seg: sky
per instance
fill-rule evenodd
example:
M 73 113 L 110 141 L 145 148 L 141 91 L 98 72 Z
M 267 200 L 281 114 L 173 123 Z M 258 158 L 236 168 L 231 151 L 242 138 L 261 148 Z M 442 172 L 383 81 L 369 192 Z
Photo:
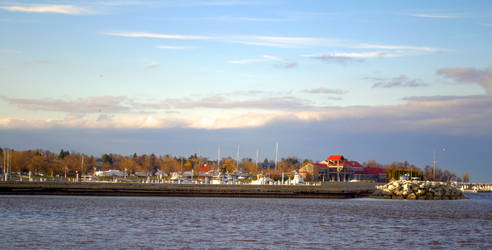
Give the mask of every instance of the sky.
M 39 148 L 58 151 L 62 148 L 95 155 L 111 152 L 123 154 L 146 153 L 185 155 L 196 153 L 216 159 L 219 146 L 224 156 L 235 156 L 239 143 L 242 157 L 254 158 L 258 149 L 261 159 L 274 157 L 275 142 L 279 143 L 279 157 L 297 156 L 302 159 L 322 160 L 333 154 L 342 154 L 351 160 L 387 163 L 406 160 L 422 168 L 432 164 L 435 151 L 438 167 L 449 169 L 459 175 L 468 170 L 472 181 L 492 182 L 492 29 L 492 1 L 282 1 L 278 0 L 88 1 L 0 1 L 0 146 L 21 150 Z

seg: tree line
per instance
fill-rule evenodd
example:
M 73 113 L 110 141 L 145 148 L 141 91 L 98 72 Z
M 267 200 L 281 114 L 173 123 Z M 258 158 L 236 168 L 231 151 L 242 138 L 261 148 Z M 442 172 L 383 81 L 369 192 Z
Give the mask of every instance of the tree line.
M 237 162 L 229 156 L 220 160 L 220 168 L 217 168 L 217 160 L 210 160 L 206 157 L 200 156 L 194 154 L 187 157 L 166 155 L 160 156 L 143 154 L 138 156 L 136 153 L 127 156 L 123 155 L 110 153 L 102 155 L 100 158 L 90 155 L 83 154 L 75 151 L 70 151 L 62 149 L 58 154 L 47 150 L 37 149 L 21 151 L 10 150 L 11 171 L 23 173 L 31 172 L 37 175 L 60 176 L 75 177 L 78 171 L 81 175 L 90 174 L 94 174 L 95 171 L 115 170 L 119 170 L 128 174 L 134 174 L 137 172 L 142 172 L 152 174 L 157 171 L 161 171 L 168 174 L 175 172 L 193 171 L 197 172 L 205 165 L 224 173 L 246 172 L 251 175 L 255 175 L 261 172 L 271 175 L 278 175 L 282 172 L 292 171 L 300 168 L 301 164 L 295 157 L 283 158 L 277 163 L 275 168 L 264 168 L 265 164 L 269 166 L 275 165 L 272 161 L 265 159 L 263 164 L 257 164 L 250 158 L 245 158 Z M 3 153 L 4 149 L 0 148 L 0 161 L 3 165 L 5 155 Z
M 266 158 L 258 164 L 252 158 L 243 158 L 238 162 L 229 156 L 220 160 L 220 168 L 216 167 L 218 161 L 194 154 L 187 157 L 166 155 L 157 156 L 153 154 L 131 155 L 124 155 L 108 153 L 99 158 L 74 151 L 62 150 L 58 153 L 40 149 L 20 151 L 0 148 L 0 162 L 4 171 L 4 150 L 10 150 L 11 171 L 25 173 L 30 171 L 37 175 L 60 176 L 75 177 L 78 171 L 81 175 L 92 174 L 97 170 L 103 171 L 113 169 L 122 171 L 130 175 L 140 171 L 152 174 L 159 170 L 167 174 L 194 170 L 196 172 L 206 164 L 212 169 L 217 169 L 221 172 L 228 173 L 246 172 L 250 175 L 254 176 L 260 173 L 273 177 L 280 177 L 283 173 L 287 174 L 299 169 L 306 163 L 312 163 L 310 159 L 300 160 L 295 157 L 282 158 L 276 163 Z M 448 181 L 452 180 L 469 182 L 469 176 L 466 171 L 462 176 L 458 176 L 450 171 L 436 168 L 435 174 L 432 166 L 425 166 L 423 170 L 407 162 L 395 162 L 383 165 L 375 161 L 363 162 L 364 167 L 373 167 L 385 169 L 388 179 L 398 179 L 402 174 L 407 174 L 411 177 L 417 177 L 423 180 Z
M 462 176 L 458 176 L 454 173 L 446 169 L 442 169 L 438 167 L 434 168 L 434 166 L 426 165 L 423 170 L 410 163 L 406 161 L 400 162 L 394 162 L 390 164 L 385 164 L 385 165 L 378 163 L 375 161 L 369 161 L 362 164 L 366 167 L 373 167 L 385 169 L 387 176 L 388 180 L 395 179 L 393 180 L 398 180 L 401 175 L 407 174 L 410 178 L 415 177 L 421 180 L 430 181 L 448 181 L 469 182 L 470 180 L 468 172 L 465 171 Z

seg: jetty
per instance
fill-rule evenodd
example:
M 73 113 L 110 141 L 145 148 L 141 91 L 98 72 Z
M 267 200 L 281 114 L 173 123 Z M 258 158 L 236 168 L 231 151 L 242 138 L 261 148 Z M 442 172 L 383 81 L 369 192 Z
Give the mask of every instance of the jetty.
M 377 183 L 363 182 L 327 182 L 316 185 L 258 185 L 244 184 L 240 185 L 188 184 L 168 184 L 122 183 L 60 182 L 16 182 L 12 181 L 0 183 L 0 195 L 73 195 L 96 196 L 167 196 L 190 197 L 239 197 L 262 198 L 354 198 L 367 197 L 375 191 Z
M 391 199 L 423 200 L 443 200 L 466 199 L 462 192 L 457 187 L 457 186 L 447 182 L 414 181 L 399 180 L 375 187 L 378 189 L 370 196 L 374 198 Z

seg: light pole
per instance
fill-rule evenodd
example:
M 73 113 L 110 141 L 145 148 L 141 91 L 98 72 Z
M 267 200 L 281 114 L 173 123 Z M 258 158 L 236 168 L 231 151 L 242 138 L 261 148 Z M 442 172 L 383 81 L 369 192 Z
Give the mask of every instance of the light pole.
M 436 177 L 436 151 L 434 148 L 433 155 L 433 181 L 435 181 Z M 444 152 L 447 150 L 444 148 L 442 148 L 442 152 Z

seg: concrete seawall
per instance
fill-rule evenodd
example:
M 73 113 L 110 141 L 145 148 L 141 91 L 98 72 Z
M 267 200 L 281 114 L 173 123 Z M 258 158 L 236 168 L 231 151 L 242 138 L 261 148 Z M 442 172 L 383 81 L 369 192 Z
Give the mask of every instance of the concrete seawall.
M 0 195 L 82 195 L 105 196 L 170 196 L 193 197 L 241 197 L 264 198 L 352 198 L 367 197 L 375 191 L 377 183 L 325 183 L 316 186 L 304 185 L 223 185 L 201 184 L 148 184 L 126 183 L 97 183 L 31 182 L 20 183 L 20 182 L 0 183 Z

